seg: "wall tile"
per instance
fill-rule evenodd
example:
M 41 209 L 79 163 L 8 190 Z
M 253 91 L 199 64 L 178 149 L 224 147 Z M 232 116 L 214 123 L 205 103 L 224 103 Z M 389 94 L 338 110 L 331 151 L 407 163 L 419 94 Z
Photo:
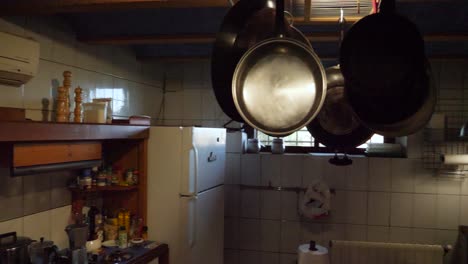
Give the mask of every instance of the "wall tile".
M 343 224 L 324 224 L 323 227 L 323 240 L 325 245 L 328 245 L 329 241 L 332 240 L 343 240 L 345 236 L 345 225 Z
M 225 248 L 234 249 L 238 249 L 239 247 L 239 218 L 234 218 L 228 217 L 224 219 L 225 226 L 224 224 L 224 246 Z
M 369 190 L 376 191 L 391 191 L 391 170 L 392 166 L 391 165 L 392 159 L 386 158 L 369 158 Z
M 302 222 L 301 225 L 301 244 L 305 244 L 312 240 L 321 245 L 326 245 L 326 243 L 323 239 L 322 234 L 322 224 L 316 223 L 310 223 Z
M 3 221 L 23 216 L 23 177 L 10 177 L 10 172 L 8 168 L 0 168 L 0 182 L 3 184 L 0 184 L 0 211 L 3 212 L 0 216 L 0 222 Z
M 239 253 L 239 263 L 246 264 L 256 264 L 260 263 L 260 255 L 261 253 L 257 251 L 242 251 L 242 249 Z
M 239 248 L 249 250 L 260 250 L 261 246 L 261 224 L 260 220 L 252 219 L 239 219 Z
M 7 107 L 24 108 L 24 97 L 23 99 L 24 86 L 17 87 L 0 84 L 0 90 L 2 91 L 2 95 L 0 98 L 0 105 L 3 107 Z
M 367 192 L 362 192 L 352 191 L 347 193 L 346 206 L 346 223 L 355 224 L 367 224 Z
M 349 190 L 367 190 L 368 186 L 368 169 L 369 165 L 368 160 L 367 158 L 353 158 L 353 163 L 350 167 L 345 167 L 348 169 L 346 179 L 346 184 L 345 188 Z
M 435 242 L 435 236 L 436 230 L 432 229 L 422 229 L 414 228 L 412 231 L 413 243 L 424 244 L 434 244 Z
M 435 244 L 444 245 L 455 245 L 458 233 L 456 230 L 436 230 L 435 233 Z
M 280 257 L 280 264 L 296 264 L 297 262 L 297 254 L 281 254 Z
M 39 213 L 30 215 L 24 217 L 24 236 L 30 237 L 31 239 L 38 240 L 42 237 L 44 237 L 46 241 L 51 239 L 51 211 L 47 211 Z
M 240 194 L 240 190 L 239 186 L 230 185 L 226 185 L 225 188 L 225 216 L 239 216 L 240 212 L 240 199 L 241 201 Z
M 274 252 L 279 252 L 280 248 L 281 228 L 281 221 L 263 220 L 261 222 L 261 250 L 263 251 Z
M 239 264 L 239 251 L 237 250 L 225 249 L 224 252 L 224 264 Z
M 50 192 L 50 175 L 44 174 L 39 175 L 35 175 L 29 176 L 24 177 L 24 215 L 28 215 L 36 213 L 47 210 L 51 209 Z
M 358 241 L 367 241 L 367 226 L 365 225 L 345 225 L 345 234 L 344 238 L 345 240 Z
M 226 161 L 225 184 L 238 184 L 240 183 L 241 165 L 240 158 L 241 158 L 240 154 L 230 153 L 226 153 Z
M 389 227 L 379 226 L 368 226 L 367 229 L 367 240 L 373 242 L 388 242 L 389 240 Z
M 392 170 L 391 168 L 392 176 L 392 191 L 401 192 L 414 192 L 414 169 L 415 161 L 410 159 L 392 159 Z
M 411 243 L 412 241 L 412 229 L 408 228 L 392 227 L 390 227 L 390 240 L 388 241 L 395 243 Z
M 298 207 L 298 194 L 294 192 L 281 192 L 281 219 L 286 220 L 299 220 Z
M 344 189 L 345 187 L 345 182 L 346 172 L 346 168 L 342 166 L 337 166 L 327 163 L 325 165 L 325 179 L 326 183 L 330 186 L 330 188 L 340 189 Z
M 261 264 L 279 264 L 280 262 L 280 255 L 277 253 L 268 253 L 265 252 L 261 253 Z
M 282 156 L 280 155 L 261 155 L 261 183 L 263 186 L 267 186 L 270 184 L 273 186 L 280 186 L 281 184 L 281 167 L 282 161 L 281 163 Z
M 54 209 L 50 211 L 50 220 L 51 232 L 50 239 L 55 242 L 53 243 L 61 249 L 69 247 L 69 242 L 67 233 L 65 232 L 65 228 L 67 225 L 72 223 L 71 218 L 71 205 L 66 206 Z
M 303 155 L 282 155 L 281 166 L 281 187 L 296 187 L 301 186 L 302 182 L 302 178 L 304 165 L 304 160 Z
M 197 89 L 193 89 L 195 90 L 184 90 L 183 93 L 183 115 L 184 119 L 192 120 L 197 119 L 202 119 L 201 94 L 201 90 Z
M 184 117 L 184 113 L 183 106 L 180 105 L 180 103 L 183 99 L 183 95 L 182 91 L 178 90 L 174 91 L 168 91 L 164 94 L 165 100 L 164 98 L 165 102 L 164 115 L 161 117 L 164 119 L 183 119 Z
M 367 220 L 369 225 L 377 225 L 388 226 L 390 221 L 390 211 L 391 195 L 390 193 L 376 192 L 368 192 L 368 218 Z
M 414 201 L 413 226 L 423 228 L 430 228 L 435 226 L 436 220 L 436 204 L 437 196 L 433 195 L 415 194 L 414 197 Z
M 459 214 L 460 198 L 459 196 L 445 195 L 437 195 L 437 214 L 436 227 L 442 229 L 457 229 L 459 221 Z
M 415 193 L 427 193 L 432 194 L 437 193 L 437 186 L 438 188 L 437 180 L 434 176 L 433 178 L 433 172 L 422 168 L 418 168 L 415 174 L 414 179 L 414 188 Z
M 11 232 L 16 232 L 17 234 L 17 236 L 23 236 L 23 218 L 21 217 L 22 218 L 11 219 L 13 220 L 4 221 L 0 222 L 0 234 L 8 233 Z
M 331 210 L 330 214 L 329 219 L 325 219 L 323 220 L 328 220 L 328 222 L 337 223 L 345 223 L 347 220 L 347 215 L 346 215 L 348 211 L 347 207 L 348 205 L 347 200 L 348 196 L 348 192 L 344 191 L 337 191 L 331 198 Z
M 245 189 L 240 191 L 241 199 L 241 203 L 240 214 L 242 217 L 257 218 L 260 216 L 260 191 L 258 190 L 253 190 Z
M 65 206 L 71 204 L 71 194 L 67 186 L 72 181 L 76 179 L 76 175 L 74 173 L 62 172 L 58 172 L 50 175 L 50 182 L 51 186 L 50 193 L 50 208 L 56 208 Z
M 217 118 L 218 106 L 218 102 L 217 104 L 216 98 L 212 89 L 204 89 L 201 91 L 202 101 L 202 118 L 205 120 L 213 120 Z
M 468 225 L 468 196 L 461 196 L 460 199 L 460 225 Z
M 288 253 L 296 253 L 297 249 L 297 247 L 300 243 L 301 237 L 301 230 L 300 223 L 298 222 L 282 222 L 281 225 L 281 249 L 280 247 L 281 252 Z
M 272 219 L 276 220 L 281 218 L 281 192 L 274 191 L 270 191 L 266 190 L 261 192 L 261 211 L 260 209 L 261 218 L 266 219 Z
M 413 194 L 392 193 L 391 200 L 391 213 L 390 222 L 391 226 L 400 227 L 409 227 L 412 225 L 413 205 Z
M 461 182 L 458 180 L 442 179 L 438 179 L 437 182 L 437 193 L 440 194 L 448 194 L 459 195 L 461 191 Z
M 242 184 L 251 185 L 260 185 L 260 155 L 256 154 L 243 154 L 241 157 L 241 182 Z
M 328 158 L 325 158 L 321 156 L 320 156 L 309 155 L 304 157 L 304 166 L 303 179 L 302 186 L 306 188 L 310 185 L 314 185 L 316 183 L 321 180 L 324 180 L 325 176 L 325 167 L 327 163 Z

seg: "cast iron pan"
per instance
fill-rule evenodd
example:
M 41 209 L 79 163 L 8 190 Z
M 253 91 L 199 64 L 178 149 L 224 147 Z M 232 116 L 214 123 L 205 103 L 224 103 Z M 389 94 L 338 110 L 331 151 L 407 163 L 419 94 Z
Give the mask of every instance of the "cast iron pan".
M 433 100 L 424 47 L 424 41 L 416 26 L 408 19 L 395 13 L 395 0 L 383 0 L 381 4 L 380 13 L 369 15 L 365 17 L 352 26 L 343 40 L 340 52 L 340 61 L 341 69 L 345 79 L 345 95 L 354 112 L 361 122 L 372 130 L 386 136 L 401 136 L 410 134 L 418 130 L 425 125 L 433 110 L 428 104 L 432 105 Z M 425 114 L 417 114 L 424 109 Z
M 260 41 L 273 37 L 275 33 L 275 0 L 241 0 L 236 3 L 228 12 L 223 21 L 215 42 L 213 49 L 211 61 L 211 75 L 213 88 L 217 101 L 224 113 L 233 120 L 240 122 L 245 122 L 235 107 L 232 95 L 232 78 L 236 67 L 240 59 L 246 51 Z M 298 40 L 309 46 L 309 42 L 300 31 L 289 25 L 285 20 L 286 28 L 286 35 L 290 37 Z
M 337 151 L 347 152 L 349 150 L 364 143 L 371 138 L 374 133 L 366 127 L 360 123 L 358 119 L 353 114 L 351 108 L 345 99 L 344 92 L 344 79 L 339 66 L 334 66 L 326 69 L 327 81 L 327 93 L 326 98 L 321 110 L 315 119 L 307 125 L 307 128 L 314 138 L 316 140 L 324 145 Z

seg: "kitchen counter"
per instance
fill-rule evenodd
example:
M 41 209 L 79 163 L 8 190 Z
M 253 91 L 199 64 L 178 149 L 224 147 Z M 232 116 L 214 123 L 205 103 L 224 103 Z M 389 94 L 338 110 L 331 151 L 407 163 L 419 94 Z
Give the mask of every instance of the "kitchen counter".
M 133 256 L 130 260 L 120 263 L 123 264 L 145 264 L 155 259 L 159 259 L 159 264 L 169 264 L 169 249 L 167 244 L 160 244 L 155 247 L 149 248 L 145 247 L 153 243 L 152 241 L 146 241 L 142 246 L 138 247 L 131 247 L 124 249 L 119 249 L 118 247 L 104 248 L 103 252 L 100 256 L 99 263 L 104 263 L 104 256 L 105 256 L 120 250 L 120 251 L 133 254 Z

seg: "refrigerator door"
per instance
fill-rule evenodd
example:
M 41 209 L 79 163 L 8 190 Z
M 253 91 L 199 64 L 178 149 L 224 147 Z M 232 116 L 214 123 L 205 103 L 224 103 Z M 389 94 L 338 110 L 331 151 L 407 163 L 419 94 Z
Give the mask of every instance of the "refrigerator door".
M 183 145 L 184 153 L 183 170 L 181 182 L 181 194 L 188 196 L 196 194 L 220 185 L 224 183 L 225 156 L 226 133 L 225 129 L 209 128 L 195 128 L 184 128 L 183 137 Z
M 223 263 L 224 231 L 224 186 L 220 186 L 198 194 L 195 198 L 181 197 L 181 225 L 179 228 L 181 232 L 180 249 L 180 255 L 174 264 L 180 264 L 184 263 L 191 264 L 218 264 Z

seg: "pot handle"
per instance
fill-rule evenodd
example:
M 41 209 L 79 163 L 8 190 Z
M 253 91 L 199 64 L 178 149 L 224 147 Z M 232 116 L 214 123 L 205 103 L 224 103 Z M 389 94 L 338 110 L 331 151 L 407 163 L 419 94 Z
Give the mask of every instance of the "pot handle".
M 276 16 L 275 25 L 276 33 L 278 37 L 283 37 L 285 33 L 284 24 L 284 0 L 276 0 Z
M 5 233 L 0 235 L 0 240 L 2 240 L 8 237 L 12 237 L 14 238 L 14 242 L 18 241 L 17 240 L 17 233 L 15 232 L 8 232 L 10 233 Z

